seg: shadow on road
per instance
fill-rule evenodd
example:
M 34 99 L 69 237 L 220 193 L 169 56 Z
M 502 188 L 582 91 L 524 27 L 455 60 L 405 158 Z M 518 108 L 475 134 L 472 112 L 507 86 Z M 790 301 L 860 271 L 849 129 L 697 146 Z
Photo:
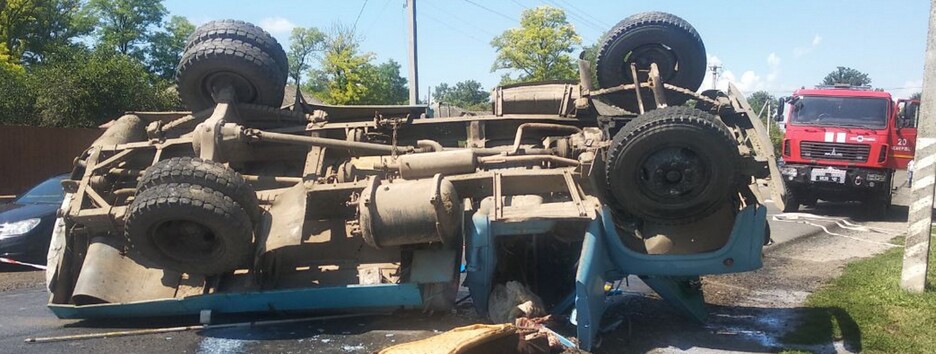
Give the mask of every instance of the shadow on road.
M 684 318 L 660 300 L 642 297 L 631 297 L 610 310 L 605 323 L 623 319 L 622 324 L 611 332 L 604 334 L 601 345 L 593 352 L 598 353 L 644 353 L 662 349 L 684 351 L 692 349 L 772 353 L 787 349 L 799 349 L 821 353 L 836 353 L 835 341 L 842 341 L 845 349 L 851 352 L 861 352 L 861 330 L 849 314 L 840 308 L 776 308 L 708 305 L 709 317 L 707 323 L 699 323 Z M 835 331 L 836 326 L 840 329 L 840 334 Z

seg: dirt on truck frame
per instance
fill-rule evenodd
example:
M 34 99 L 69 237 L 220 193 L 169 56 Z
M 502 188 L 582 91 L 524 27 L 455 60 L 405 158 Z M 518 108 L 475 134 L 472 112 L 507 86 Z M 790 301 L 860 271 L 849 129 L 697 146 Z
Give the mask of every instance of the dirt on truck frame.
M 50 250 L 48 268 L 49 307 L 60 318 L 131 317 L 373 308 L 452 309 L 463 267 L 473 303 L 478 313 L 493 317 L 491 295 L 508 284 L 520 284 L 538 297 L 549 311 L 574 311 L 579 346 L 587 350 L 593 345 L 604 308 L 605 284 L 636 274 L 665 299 L 694 319 L 705 318 L 699 275 L 750 271 L 761 267 L 762 246 L 770 240 L 759 185 L 778 173 L 765 131 L 738 90 L 696 92 L 705 74 L 705 47 L 697 31 L 682 18 L 654 11 L 630 16 L 612 28 L 601 45 L 595 66 L 598 82 L 593 84 L 589 62 L 579 61 L 581 81 L 522 84 L 495 88 L 491 112 L 474 116 L 431 118 L 425 106 L 338 106 L 298 103 L 280 109 L 288 67 L 281 46 L 261 28 L 239 21 L 213 21 L 199 28 L 190 38 L 177 72 L 179 93 L 192 112 L 135 112 L 121 117 L 76 161 Z

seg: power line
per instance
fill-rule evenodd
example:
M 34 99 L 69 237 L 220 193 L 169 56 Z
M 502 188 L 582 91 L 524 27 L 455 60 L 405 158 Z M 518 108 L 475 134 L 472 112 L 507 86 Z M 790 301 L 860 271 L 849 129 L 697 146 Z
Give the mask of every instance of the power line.
M 446 16 L 450 17 L 463 23 L 469 26 L 473 27 L 474 30 L 484 33 L 484 34 L 493 37 L 497 35 L 489 31 L 485 28 L 479 25 L 475 22 L 469 21 L 445 9 L 431 2 L 427 1 L 422 4 L 427 4 L 434 8 L 440 12 L 444 12 Z
M 479 4 L 473 1 L 469 0 L 464 0 L 464 1 L 477 7 L 485 10 L 491 13 L 495 14 L 513 22 L 519 22 L 518 20 L 502 13 Z
M 488 44 L 490 43 L 476 37 L 470 33 L 462 30 L 458 28 L 450 26 L 449 23 L 434 17 L 428 14 L 424 11 L 419 13 L 419 16 L 441 24 L 444 27 L 453 30 L 462 34 L 471 39 L 483 44 Z
M 524 5 L 517 0 L 511 0 L 513 3 L 519 6 L 524 9 L 528 9 L 528 7 Z
M 364 0 L 364 1 L 360 10 L 356 18 L 353 26 L 352 27 L 352 32 L 355 32 L 358 22 L 368 2 L 368 0 Z
M 384 4 L 381 8 L 378 13 L 378 16 L 373 19 L 368 25 L 364 32 L 363 32 L 365 35 L 370 32 L 370 29 L 372 29 L 374 24 L 379 21 L 381 16 L 385 11 L 391 0 L 385 0 Z
M 551 5 L 563 10 L 565 12 L 570 16 L 578 20 L 583 24 L 587 26 L 602 32 L 607 30 L 607 28 L 600 25 L 596 24 L 572 11 L 567 9 L 563 6 L 551 0 L 545 0 L 545 2 Z
M 601 20 L 596 17 L 594 17 L 591 13 L 587 11 L 583 11 L 571 3 L 565 0 L 557 0 L 567 5 L 570 8 L 578 12 L 583 15 L 588 17 L 594 21 L 594 23 L 599 25 L 606 29 L 610 29 L 611 26 L 606 24 Z

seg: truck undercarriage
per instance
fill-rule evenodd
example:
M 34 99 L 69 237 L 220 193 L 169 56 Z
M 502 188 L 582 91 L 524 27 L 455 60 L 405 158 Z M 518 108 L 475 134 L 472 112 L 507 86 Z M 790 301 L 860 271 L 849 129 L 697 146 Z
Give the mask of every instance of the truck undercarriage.
M 699 275 L 749 271 L 761 267 L 761 250 L 769 237 L 759 184 L 780 178 L 764 129 L 738 90 L 694 92 L 695 87 L 680 87 L 671 67 L 659 67 L 651 55 L 652 63 L 616 63 L 630 71 L 621 82 L 602 82 L 604 89 L 594 89 L 588 64 L 581 61 L 582 81 L 505 86 L 494 90 L 491 113 L 456 117 L 428 117 L 424 106 L 334 106 L 299 103 L 284 109 L 267 107 L 249 75 L 243 80 L 206 75 L 204 92 L 188 99 L 194 112 L 136 112 L 120 118 L 76 161 L 49 254 L 50 309 L 61 318 L 196 315 L 205 311 L 217 313 L 269 312 L 399 307 L 445 311 L 454 305 L 463 267 L 472 300 L 479 314 L 492 316 L 489 298 L 499 285 L 516 281 L 540 297 L 548 308 L 574 310 L 580 348 L 589 349 L 595 339 L 605 304 L 605 284 L 636 274 L 664 298 L 697 320 L 705 317 Z M 698 38 L 670 14 L 638 14 L 617 25 L 614 38 L 625 38 L 647 21 Z M 694 99 L 693 108 L 680 105 Z

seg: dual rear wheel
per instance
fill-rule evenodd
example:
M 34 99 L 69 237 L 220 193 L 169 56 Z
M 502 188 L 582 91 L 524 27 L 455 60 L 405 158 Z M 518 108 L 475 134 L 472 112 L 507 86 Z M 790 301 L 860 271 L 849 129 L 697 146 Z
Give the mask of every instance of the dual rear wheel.
M 210 22 L 198 28 L 189 38 L 176 72 L 176 78 L 181 99 L 191 111 L 199 111 L 210 108 L 219 102 L 225 100 L 223 90 L 229 90 L 234 93 L 234 99 L 240 103 L 249 103 L 277 107 L 282 106 L 288 72 L 288 64 L 284 50 L 271 35 L 258 27 L 243 21 L 221 20 Z
M 260 211 L 255 193 L 239 174 L 219 163 L 194 158 L 182 157 L 161 161 L 146 170 L 137 187 L 137 195 L 129 208 L 124 230 L 131 247 L 145 257 L 168 269 L 191 274 L 213 275 L 233 270 L 249 264 L 254 252 L 253 229 L 259 219 Z

